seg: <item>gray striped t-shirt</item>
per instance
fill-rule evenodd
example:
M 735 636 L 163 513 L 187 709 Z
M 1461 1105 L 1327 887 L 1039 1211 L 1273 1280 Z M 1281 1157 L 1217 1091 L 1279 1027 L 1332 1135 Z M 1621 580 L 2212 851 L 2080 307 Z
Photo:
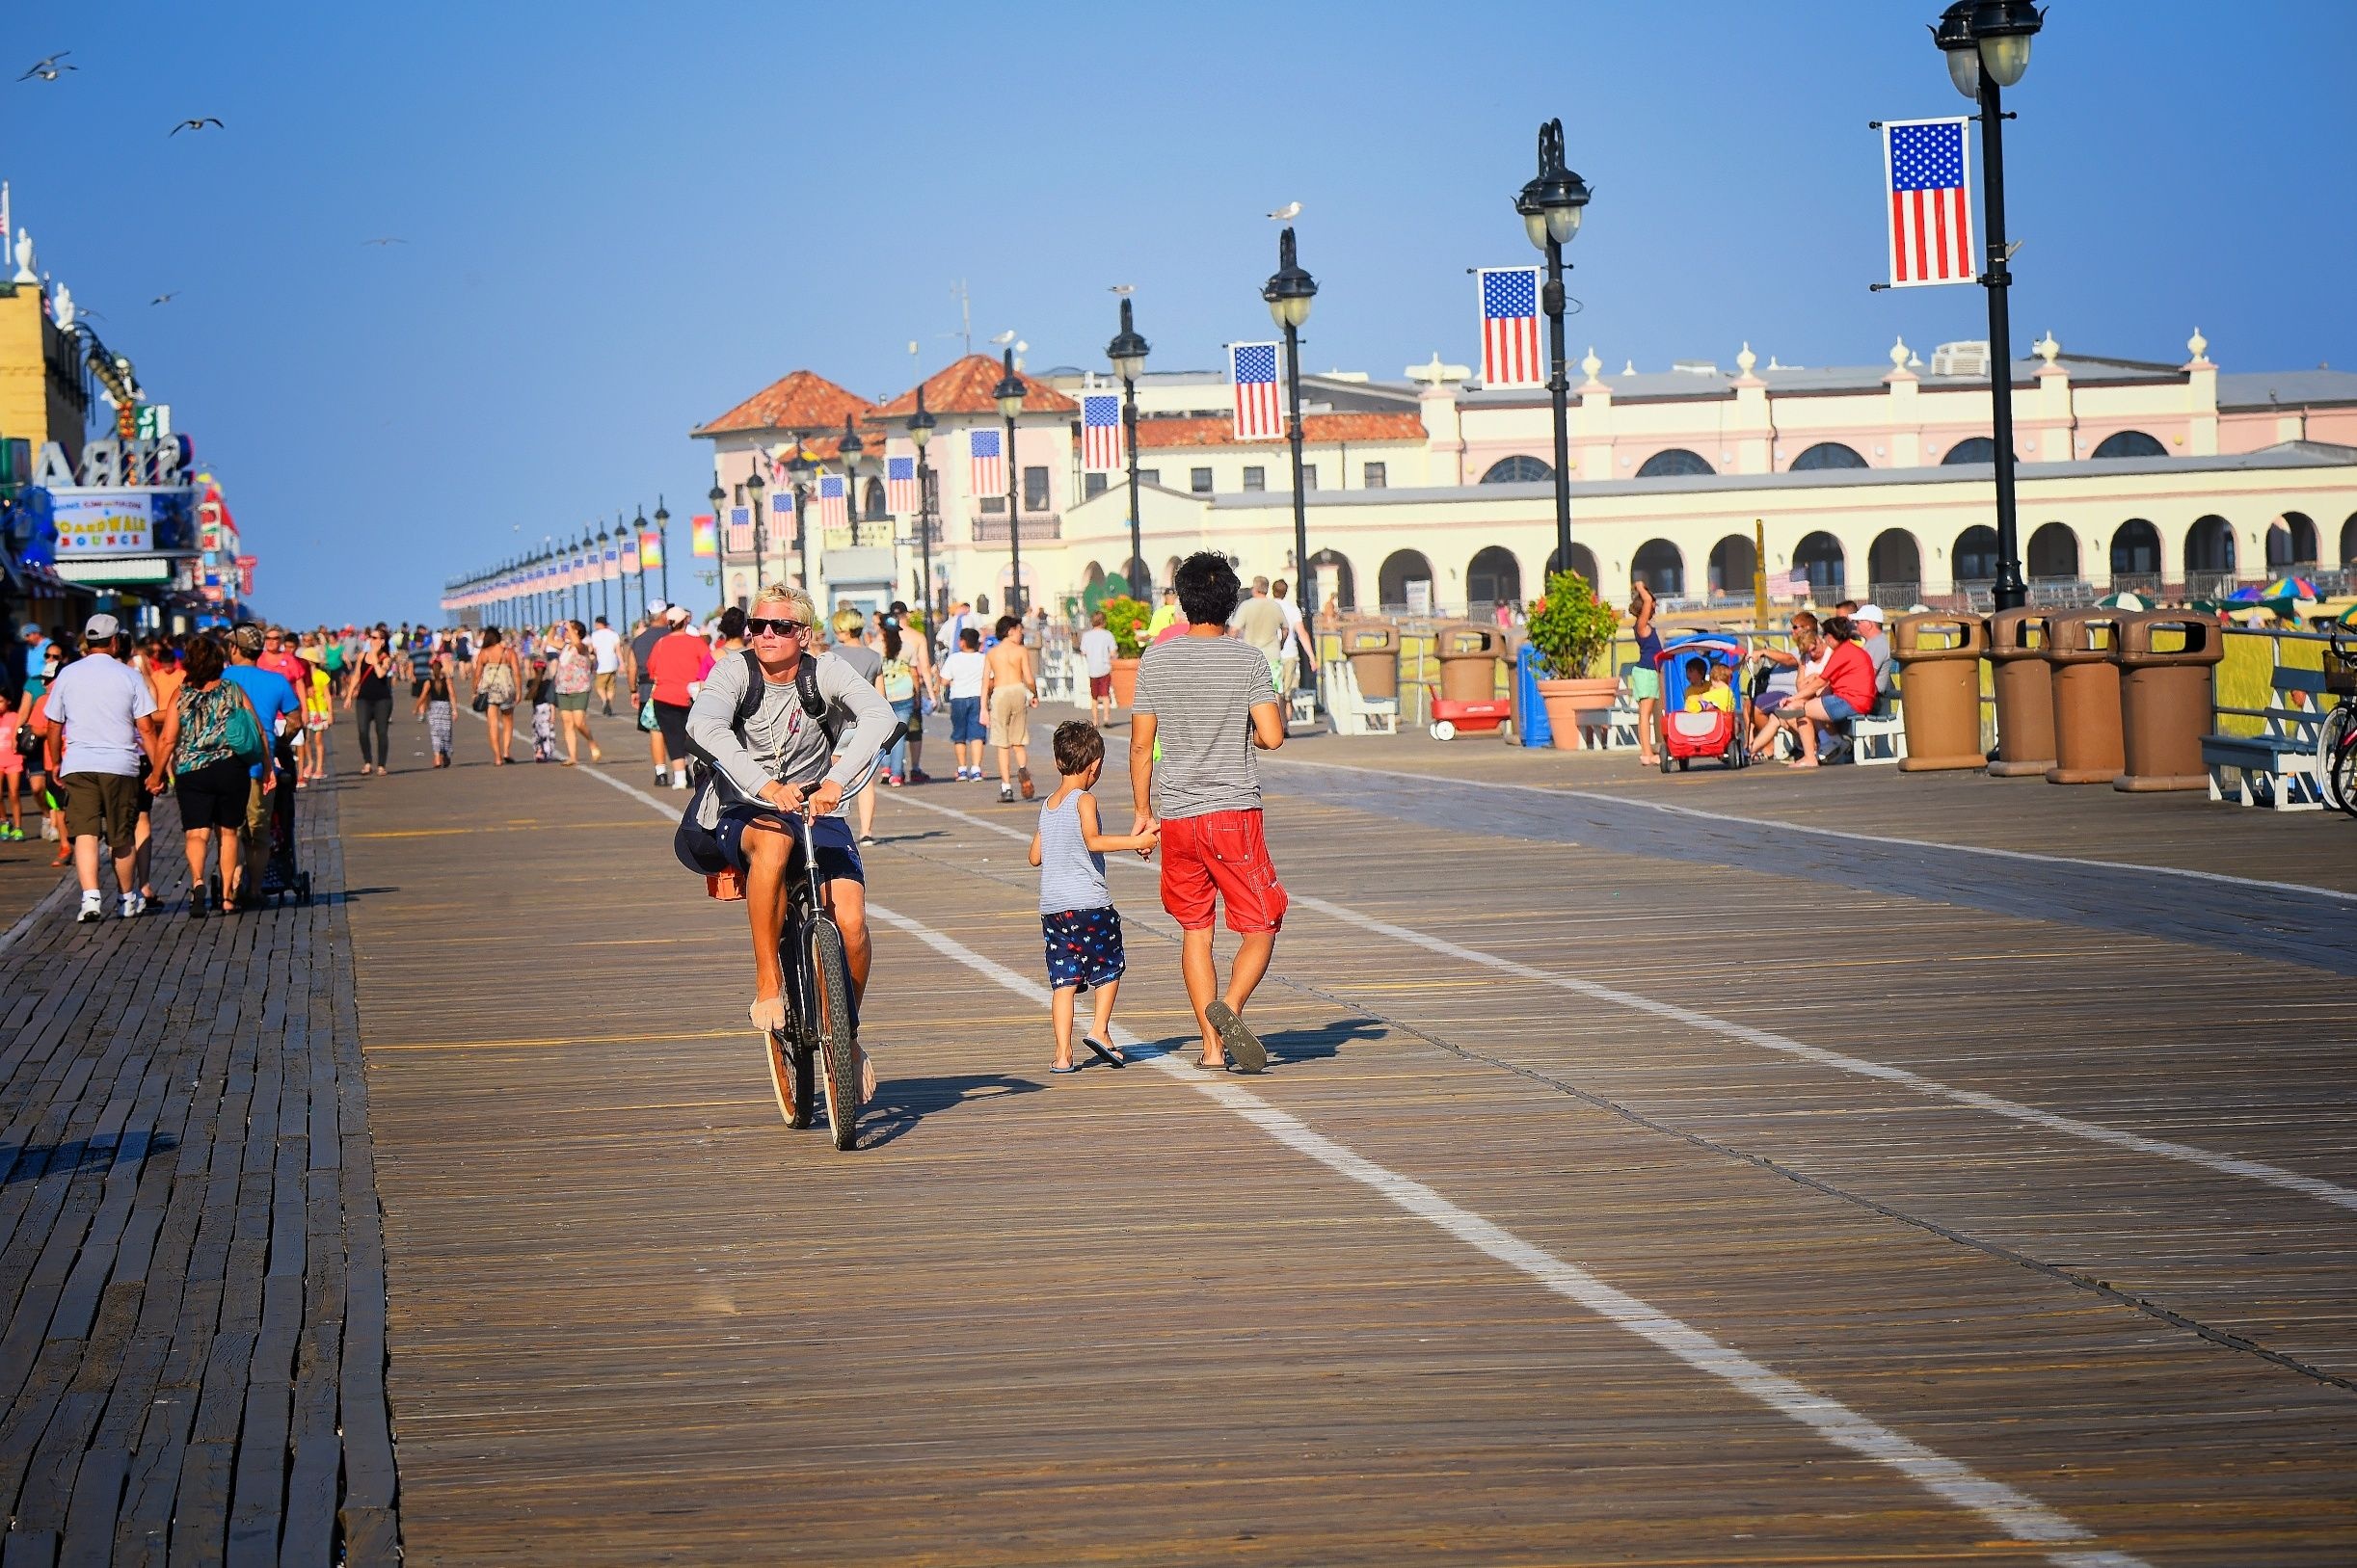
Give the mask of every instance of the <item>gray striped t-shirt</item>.
M 1261 799 L 1249 717 L 1252 706 L 1278 702 L 1268 659 L 1260 651 L 1228 635 L 1213 638 L 1182 634 L 1146 650 L 1141 659 L 1132 711 L 1155 714 L 1162 756 L 1153 767 L 1151 806 L 1157 818 L 1186 818 L 1218 811 L 1259 810 Z

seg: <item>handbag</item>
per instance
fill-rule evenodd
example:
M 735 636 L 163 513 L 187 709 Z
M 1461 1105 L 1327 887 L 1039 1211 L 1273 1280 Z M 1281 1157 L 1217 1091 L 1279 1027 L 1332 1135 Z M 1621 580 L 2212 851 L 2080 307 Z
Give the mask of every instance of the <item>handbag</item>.
M 486 712 L 489 706 L 489 697 L 487 692 L 477 691 L 471 700 L 470 706 L 472 710 L 477 713 Z
M 637 715 L 637 728 L 642 731 L 651 732 L 656 730 L 657 726 L 653 698 L 650 696 L 642 704 Z
M 251 766 L 268 756 L 268 745 L 263 736 L 254 712 L 247 703 L 239 701 L 231 704 L 224 731 L 224 739 L 237 758 Z

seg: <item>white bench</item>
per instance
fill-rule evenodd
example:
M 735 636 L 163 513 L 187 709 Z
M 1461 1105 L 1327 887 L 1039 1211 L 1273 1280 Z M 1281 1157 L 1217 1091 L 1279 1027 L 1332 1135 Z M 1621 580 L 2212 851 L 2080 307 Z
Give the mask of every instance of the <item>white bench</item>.
M 2260 735 L 2207 734 L 2202 741 L 2202 757 L 2209 774 L 2209 794 L 2213 803 L 2233 799 L 2242 805 L 2286 811 L 2322 809 L 2326 804 L 2318 746 L 2324 708 L 2299 709 L 2286 707 L 2279 702 L 2261 711 L 2266 727 Z M 2272 673 L 2271 685 L 2276 693 L 2298 693 L 2319 703 L 2328 689 L 2324 671 L 2278 665 Z

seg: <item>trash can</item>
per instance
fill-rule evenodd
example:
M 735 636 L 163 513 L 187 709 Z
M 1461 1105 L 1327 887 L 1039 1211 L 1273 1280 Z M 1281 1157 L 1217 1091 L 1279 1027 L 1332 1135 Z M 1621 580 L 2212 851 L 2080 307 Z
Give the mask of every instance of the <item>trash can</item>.
M 2052 645 L 2047 655 L 2050 668 L 2055 764 L 2044 775 L 2049 783 L 2067 784 L 2111 784 L 2125 768 L 2121 727 L 2119 634 L 2122 612 L 2097 609 L 2052 612 L 2048 623 Z
M 1397 625 L 1387 622 L 1360 621 L 1344 623 L 1339 630 L 1343 651 L 1350 663 L 1362 700 L 1397 700 L 1399 685 L 1399 658 L 1401 640 Z
M 2201 756 L 2201 740 L 2214 726 L 2213 668 L 2223 657 L 2223 631 L 2214 620 L 2185 611 L 2158 610 L 2122 615 L 2119 626 L 2123 768 L 2114 781 L 2114 788 L 2130 792 L 2207 789 L 2210 780 Z
M 2050 669 L 2047 657 L 2050 647 L 2049 613 L 2042 609 L 2015 608 L 1996 612 L 1986 624 L 1995 712 L 1996 757 L 1986 768 L 1993 777 L 2044 776 L 2055 763 L 2054 729 Z
M 1503 635 L 1497 628 L 1470 623 L 1446 623 L 1434 628 L 1435 651 L 1439 663 L 1439 698 L 1452 703 L 1490 703 L 1497 700 L 1497 669 L 1503 650 Z
M 1977 616 L 1928 612 L 1897 616 L 1889 627 L 1892 656 L 1901 667 L 1899 680 L 1908 755 L 1896 764 L 1902 772 L 1980 769 L 1987 761 L 1980 740 L 1980 661 L 1988 647 L 1988 624 Z

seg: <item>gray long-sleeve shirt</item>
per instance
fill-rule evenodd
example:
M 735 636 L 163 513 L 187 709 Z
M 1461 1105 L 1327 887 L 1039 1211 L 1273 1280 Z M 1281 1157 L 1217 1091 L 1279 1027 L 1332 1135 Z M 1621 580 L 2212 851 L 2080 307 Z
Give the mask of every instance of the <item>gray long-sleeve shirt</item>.
M 831 747 L 818 722 L 804 711 L 793 680 L 765 680 L 761 705 L 747 720 L 741 737 L 731 728 L 747 682 L 747 660 L 733 654 L 716 663 L 692 701 L 686 723 L 689 737 L 715 760 L 723 806 L 756 798 L 763 785 L 771 781 L 814 785 L 823 779 L 846 784 L 875 757 L 897 720 L 890 704 L 841 657 L 819 653 L 815 666 L 817 688 L 840 726 L 837 742 Z M 845 713 L 852 721 L 846 728 L 839 723 Z

